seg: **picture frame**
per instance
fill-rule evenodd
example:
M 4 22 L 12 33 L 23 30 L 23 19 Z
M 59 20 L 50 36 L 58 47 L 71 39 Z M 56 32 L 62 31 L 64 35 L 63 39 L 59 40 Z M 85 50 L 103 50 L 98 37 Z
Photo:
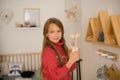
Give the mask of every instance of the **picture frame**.
M 40 17 L 40 12 L 38 8 L 25 8 L 24 11 L 24 23 L 23 27 L 31 27 L 29 28 L 34 27 L 40 27 L 40 19 L 39 21 Z

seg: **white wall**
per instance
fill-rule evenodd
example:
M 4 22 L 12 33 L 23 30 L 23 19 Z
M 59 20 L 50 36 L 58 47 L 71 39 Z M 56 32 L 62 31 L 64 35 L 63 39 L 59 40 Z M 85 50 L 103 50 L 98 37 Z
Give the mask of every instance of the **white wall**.
M 111 64 L 116 63 L 116 64 L 120 70 L 120 62 L 119 64 L 120 58 L 118 62 L 116 62 L 106 59 L 95 54 L 95 52 L 99 49 L 101 49 L 109 51 L 116 53 L 118 53 L 119 57 L 120 55 L 120 49 L 116 48 L 109 47 L 95 44 L 87 42 L 85 42 L 86 31 L 87 31 L 88 26 L 89 18 L 93 17 L 97 17 L 98 13 L 98 11 L 103 11 L 107 10 L 109 14 L 120 14 L 120 9 L 119 11 L 120 5 L 119 6 L 120 2 L 119 0 L 82 0 L 81 7 L 82 5 L 82 30 L 83 40 L 82 40 L 83 42 L 81 51 L 82 51 L 81 55 L 83 59 L 82 63 L 81 61 L 82 66 L 81 64 L 82 68 L 82 80 L 99 80 L 96 77 L 96 73 L 97 69 L 101 67 L 101 66 L 106 64 L 109 67 Z
M 17 52 L 15 53 L 22 52 L 32 52 L 39 51 L 41 50 L 42 42 L 42 38 L 43 38 L 42 34 L 43 26 L 46 20 L 50 17 L 56 17 L 63 21 L 64 22 L 65 15 L 64 8 L 64 0 L 49 0 L 51 1 L 47 0 L 10 0 L 12 1 L 8 0 L 1 0 L 0 2 L 0 6 L 1 10 L 3 9 L 7 9 L 11 10 L 14 14 L 14 15 L 11 22 L 8 24 L 1 24 L 0 31 L 1 29 L 0 46 L 0 52 L 3 53 L 12 53 Z M 24 23 L 24 8 L 39 8 L 40 10 L 40 27 L 42 28 L 32 29 L 16 29 L 15 26 L 16 21 L 18 23 Z
M 120 70 L 120 64 L 117 63 L 119 62 L 114 62 L 107 59 L 101 57 L 95 54 L 96 50 L 101 49 L 102 49 L 114 52 L 119 54 L 120 53 L 120 49 L 104 46 L 85 42 L 85 37 L 88 25 L 89 19 L 89 18 L 94 17 L 96 17 L 98 13 L 98 11 L 105 10 L 106 10 L 111 14 L 120 14 L 120 9 L 119 11 L 120 5 L 119 6 L 120 2 L 119 0 L 82 0 L 78 2 L 79 6 L 78 8 L 79 8 L 78 12 L 80 12 L 80 15 L 78 17 L 78 22 L 76 23 L 69 22 L 71 23 L 69 23 L 65 21 L 65 13 L 64 11 L 66 6 L 65 5 L 65 1 L 63 0 L 0 0 L 0 7 L 1 9 L 5 9 L 6 8 L 11 10 L 14 14 L 14 16 L 12 20 L 9 24 L 0 24 L 0 53 L 9 53 L 30 52 L 41 51 L 42 43 L 42 32 L 43 26 L 47 18 L 48 19 L 50 17 L 56 17 L 60 19 L 63 23 L 65 27 L 65 35 L 68 45 L 70 45 L 71 39 L 69 38 L 69 34 L 74 33 L 78 33 L 78 31 L 81 35 L 80 39 L 78 41 L 81 52 L 81 58 L 84 60 L 81 62 L 82 76 L 82 80 L 97 80 L 96 75 L 96 70 L 102 65 L 107 64 L 108 66 L 112 64 L 112 63 L 116 63 Z M 39 29 L 16 29 L 15 26 L 15 22 L 23 23 L 24 21 L 24 11 L 23 13 L 24 8 L 39 8 L 40 10 L 40 22 L 41 28 Z M 68 4 L 71 3 L 70 1 Z
M 8 24 L 1 24 L 1 29 L 0 48 L 1 48 L 0 52 L 3 53 L 23 52 L 30 51 L 28 52 L 35 51 L 40 51 L 42 46 L 42 39 L 43 37 L 42 32 L 45 21 L 50 17 L 54 17 L 58 18 L 62 21 L 64 26 L 65 26 L 65 37 L 67 38 L 67 42 L 69 46 L 70 45 L 69 43 L 70 41 L 69 34 L 74 33 L 74 30 L 73 28 L 76 28 L 76 30 L 75 32 L 79 32 L 81 27 L 80 26 L 80 14 L 78 13 L 77 20 L 78 22 L 73 23 L 73 22 L 68 23 L 65 18 L 65 11 L 66 5 L 70 3 L 68 3 L 63 0 L 49 0 L 51 1 L 45 0 L 37 0 L 33 1 L 33 0 L 23 0 L 19 1 L 13 0 L 12 1 L 6 0 L 1 0 L 0 5 L 1 10 L 4 9 L 8 9 L 12 11 L 13 11 L 14 15 L 12 21 Z M 16 29 L 15 27 L 15 23 L 24 23 L 24 8 L 39 8 L 40 10 L 40 24 L 41 28 L 39 29 Z M 79 13 L 80 11 L 80 1 L 77 1 L 78 6 L 78 11 Z M 28 1 L 29 1 L 29 5 L 28 2 Z

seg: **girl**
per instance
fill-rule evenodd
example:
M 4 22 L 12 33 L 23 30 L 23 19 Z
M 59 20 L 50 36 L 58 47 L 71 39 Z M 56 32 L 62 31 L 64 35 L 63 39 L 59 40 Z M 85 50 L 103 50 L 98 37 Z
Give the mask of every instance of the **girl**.
M 71 72 L 76 68 L 76 66 L 75 62 L 79 60 L 80 58 L 80 50 L 77 51 L 73 53 L 72 52 L 71 50 L 68 50 L 68 46 L 67 48 L 64 37 L 64 29 L 62 24 L 61 21 L 56 18 L 51 18 L 47 20 L 44 26 L 44 30 L 43 33 L 44 37 L 43 44 L 43 48 L 41 60 L 41 71 L 43 74 L 43 76 L 44 80 L 72 80 L 72 77 L 70 73 Z

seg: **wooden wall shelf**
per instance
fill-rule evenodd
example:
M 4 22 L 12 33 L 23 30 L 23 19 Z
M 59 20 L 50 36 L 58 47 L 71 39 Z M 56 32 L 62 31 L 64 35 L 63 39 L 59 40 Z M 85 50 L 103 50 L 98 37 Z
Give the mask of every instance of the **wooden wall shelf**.
M 120 48 L 120 15 L 110 15 L 110 17 L 107 11 L 100 11 L 99 13 L 98 11 L 98 15 L 97 18 L 90 18 L 89 21 L 88 28 L 85 40 L 89 42 L 94 42 L 92 43 L 100 44 L 113 47 Z
M 101 56 L 111 60 L 118 61 L 118 55 L 119 54 L 108 51 L 100 49 L 95 53 Z

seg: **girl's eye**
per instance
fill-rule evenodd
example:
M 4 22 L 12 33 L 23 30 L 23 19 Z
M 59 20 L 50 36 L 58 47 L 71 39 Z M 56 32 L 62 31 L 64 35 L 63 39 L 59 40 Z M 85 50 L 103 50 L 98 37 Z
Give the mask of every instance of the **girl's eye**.
M 56 31 L 50 31 L 50 33 L 54 33 Z M 58 33 L 62 32 L 60 31 L 60 30 L 56 32 Z
M 54 31 L 49 32 L 52 33 L 54 33 Z
M 61 30 L 56 31 L 59 32 L 61 32 Z
M 56 32 L 61 32 L 61 30 L 60 30 Z

